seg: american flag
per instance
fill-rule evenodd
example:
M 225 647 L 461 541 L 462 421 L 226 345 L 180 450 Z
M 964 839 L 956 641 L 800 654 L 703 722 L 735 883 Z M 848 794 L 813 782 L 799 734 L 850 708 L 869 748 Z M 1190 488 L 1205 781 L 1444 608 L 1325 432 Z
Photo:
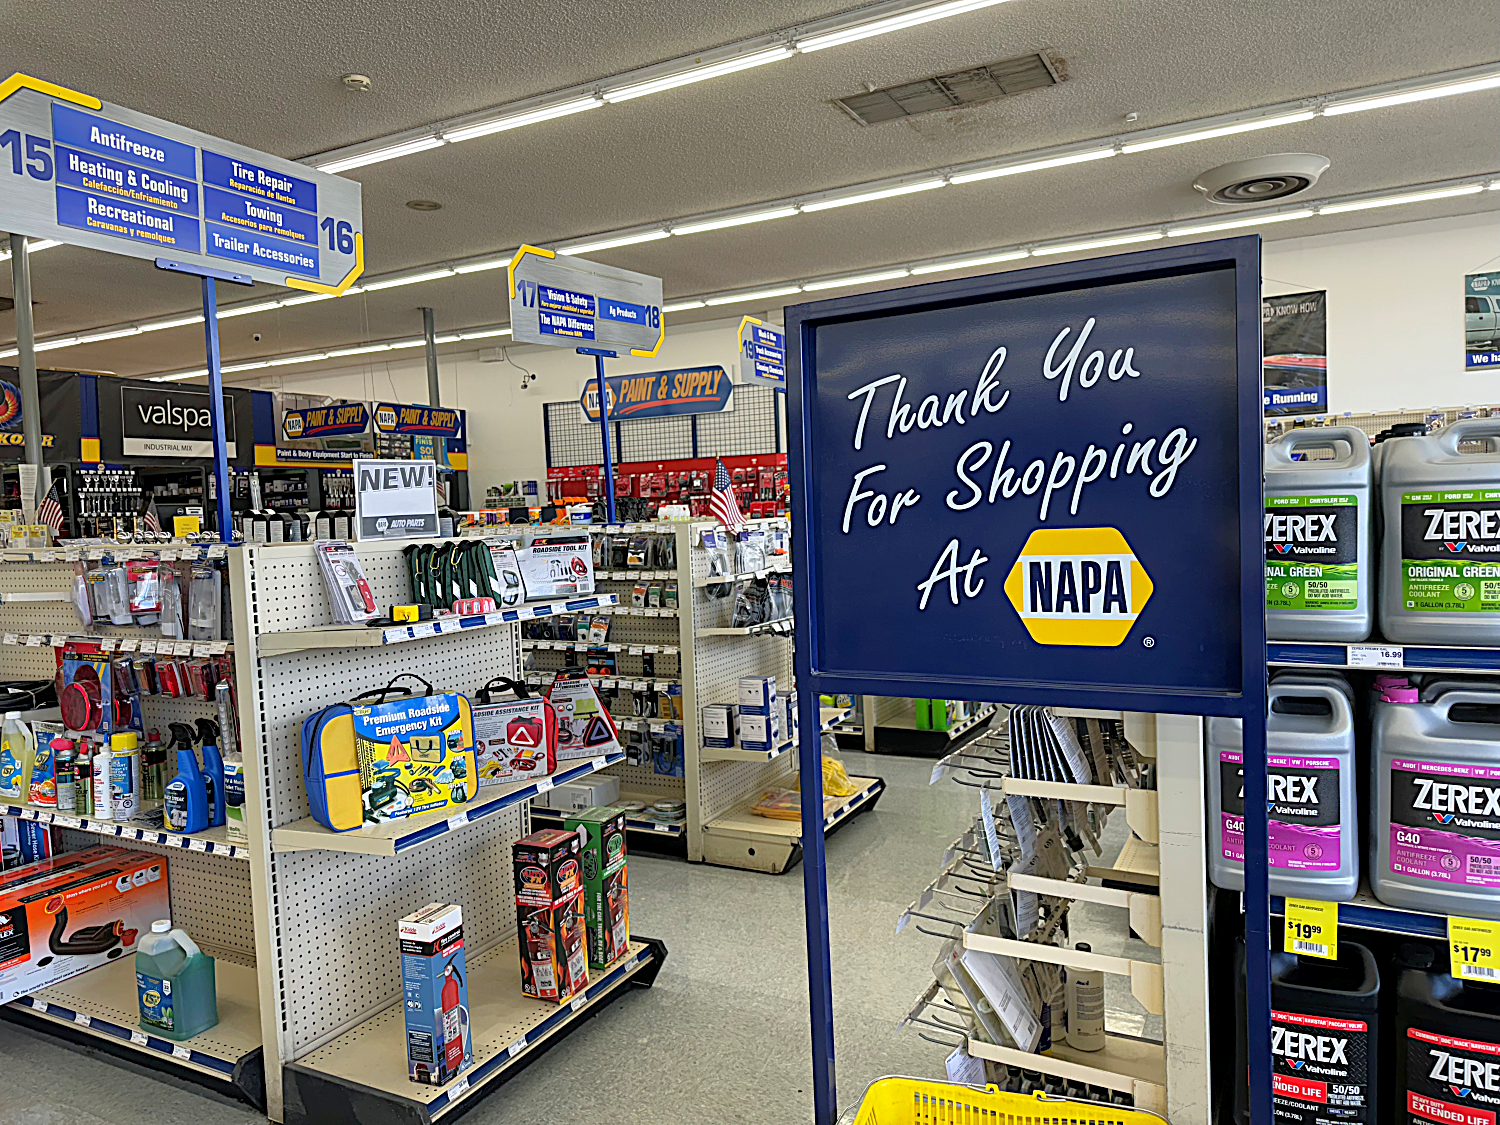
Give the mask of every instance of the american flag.
M 160 533 L 162 529 L 156 504 L 153 498 L 149 503 L 144 514 L 144 530 L 151 533 Z
M 737 502 L 732 486 L 731 478 L 721 459 L 717 459 L 714 483 L 709 505 L 712 514 L 732 532 L 746 526 L 746 522 Z
M 64 514 L 60 503 L 58 483 L 53 482 L 46 496 L 37 509 L 37 516 L 39 520 L 50 528 L 54 537 L 60 536 L 64 522 Z

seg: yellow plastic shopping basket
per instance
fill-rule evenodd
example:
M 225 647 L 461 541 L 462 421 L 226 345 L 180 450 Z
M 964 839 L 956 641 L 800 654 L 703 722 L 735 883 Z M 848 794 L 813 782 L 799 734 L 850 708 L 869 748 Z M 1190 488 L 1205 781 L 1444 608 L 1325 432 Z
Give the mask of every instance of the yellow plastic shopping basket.
M 1046 1095 L 1002 1092 L 995 1086 L 980 1087 L 889 1076 L 871 1083 L 850 1125 L 1163 1125 L 1164 1119 L 1151 1112 Z

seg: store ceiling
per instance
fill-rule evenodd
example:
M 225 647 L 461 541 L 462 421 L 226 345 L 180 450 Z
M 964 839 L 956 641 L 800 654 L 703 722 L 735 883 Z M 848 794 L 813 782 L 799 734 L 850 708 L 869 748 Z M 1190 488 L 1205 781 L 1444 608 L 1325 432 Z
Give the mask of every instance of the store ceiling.
M 1244 3 L 1240 0 L 1017 0 L 990 8 L 590 112 L 346 172 L 363 183 L 368 271 L 373 274 L 639 224 L 1500 60 L 1500 28 L 1490 0 Z M 257 14 L 221 0 L 157 2 L 150 21 L 101 23 L 86 7 L 39 4 L 7 32 L 8 67 L 292 159 L 659 61 L 844 10 L 829 0 L 710 5 L 684 0 L 618 6 L 436 0 L 422 7 L 342 0 Z M 1189 187 L 1197 172 L 1226 161 L 1281 151 L 1321 152 L 1334 162 L 1309 199 L 1500 170 L 1500 90 L 1269 130 L 593 255 L 600 260 L 662 275 L 668 298 L 1032 240 L 1223 213 Z M 435 306 L 439 329 L 507 321 L 503 271 L 493 271 L 223 321 L 225 361 L 418 332 L 417 305 Z M 62 247 L 32 256 L 39 337 L 192 309 L 197 287 L 139 260 Z M 1063 59 L 1069 81 L 985 104 L 865 128 L 831 103 L 834 98 L 1046 49 Z M 44 365 L 142 374 L 202 364 L 199 326 L 42 354 Z M 1497 208 L 1500 192 L 1390 210 L 1316 219 L 1264 230 L 1269 239 Z M 371 76 L 371 93 L 348 92 L 339 81 L 349 71 Z M 408 199 L 438 200 L 443 210 L 423 213 L 404 206 Z M 0 312 L 0 337 L 13 339 L 11 313 Z

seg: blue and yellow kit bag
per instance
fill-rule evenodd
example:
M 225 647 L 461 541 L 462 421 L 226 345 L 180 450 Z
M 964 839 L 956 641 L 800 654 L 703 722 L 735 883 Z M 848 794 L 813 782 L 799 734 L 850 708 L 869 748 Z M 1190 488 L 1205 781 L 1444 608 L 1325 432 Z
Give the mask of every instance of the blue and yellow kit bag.
M 476 796 L 478 785 L 470 701 L 460 693 L 435 693 L 428 682 L 405 672 L 384 688 L 320 710 L 304 721 L 302 732 L 304 775 L 312 815 L 319 823 L 335 831 L 350 831 L 360 826 L 464 804 Z M 420 696 L 397 681 L 414 679 L 426 689 Z

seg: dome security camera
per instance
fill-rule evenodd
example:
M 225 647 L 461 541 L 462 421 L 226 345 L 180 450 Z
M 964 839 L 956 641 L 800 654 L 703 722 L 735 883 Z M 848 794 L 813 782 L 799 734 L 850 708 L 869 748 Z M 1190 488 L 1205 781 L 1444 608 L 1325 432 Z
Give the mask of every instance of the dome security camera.
M 253 333 L 252 338 L 253 342 L 259 343 L 262 339 L 262 335 L 259 333 Z
M 1322 155 L 1305 153 L 1280 153 L 1225 164 L 1205 171 L 1194 181 L 1193 187 L 1214 203 L 1222 205 L 1261 203 L 1281 199 L 1303 192 L 1316 184 L 1323 173 L 1330 167 L 1331 161 Z

